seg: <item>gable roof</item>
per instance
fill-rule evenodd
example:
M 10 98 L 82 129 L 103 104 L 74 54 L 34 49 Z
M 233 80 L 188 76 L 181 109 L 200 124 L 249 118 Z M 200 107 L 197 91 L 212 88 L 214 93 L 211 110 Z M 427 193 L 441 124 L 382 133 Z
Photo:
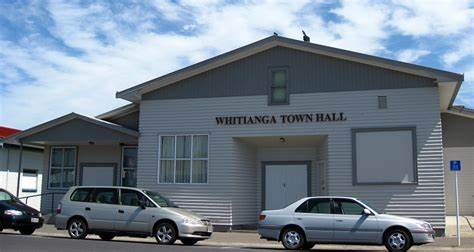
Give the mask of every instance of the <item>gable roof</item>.
M 89 117 L 75 113 L 71 113 L 66 115 L 52 120 L 36 126 L 18 133 L 9 137 L 9 139 L 15 140 L 21 142 L 22 139 L 27 137 L 44 131 L 59 125 L 61 125 L 72 120 L 77 119 L 103 127 L 137 138 L 139 134 L 138 132 L 124 127 L 119 125 L 98 119 Z
M 104 120 L 109 120 L 121 117 L 131 113 L 135 112 L 139 110 L 139 108 L 138 104 L 134 103 L 130 103 L 130 104 L 125 105 L 114 109 L 95 116 L 97 119 Z
M 462 74 L 455 73 L 403 62 L 388 59 L 355 52 L 301 41 L 278 36 L 271 36 L 266 38 L 217 56 L 192 65 L 162 76 L 135 86 L 116 93 L 116 98 L 121 98 L 133 102 L 137 102 L 141 100 L 141 95 L 179 81 L 227 64 L 269 49 L 275 47 L 280 46 L 346 60 L 380 67 L 397 71 L 434 79 L 439 83 L 442 82 L 449 83 L 447 90 L 450 96 L 446 102 L 447 107 L 451 106 L 458 91 L 460 85 L 464 78 Z

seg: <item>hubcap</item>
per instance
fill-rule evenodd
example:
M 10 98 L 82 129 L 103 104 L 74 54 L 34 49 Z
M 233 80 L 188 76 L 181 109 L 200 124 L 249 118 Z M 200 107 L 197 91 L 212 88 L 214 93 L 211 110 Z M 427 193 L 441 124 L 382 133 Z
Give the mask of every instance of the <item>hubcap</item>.
M 396 249 L 401 249 L 405 247 L 406 241 L 406 237 L 402 234 L 397 232 L 392 234 L 391 234 L 389 238 L 389 244 L 391 248 Z
M 171 241 L 172 239 L 173 232 L 172 228 L 166 225 L 161 225 L 163 226 L 160 226 L 156 233 L 156 237 L 159 241 L 163 243 L 167 243 Z
M 288 247 L 293 248 L 297 247 L 299 244 L 301 240 L 301 237 L 299 233 L 295 231 L 290 231 L 286 233 L 285 232 L 284 241 L 285 243 Z
M 78 221 L 74 221 L 70 226 L 69 231 L 72 236 L 77 237 L 81 236 L 84 232 L 84 224 L 82 222 Z

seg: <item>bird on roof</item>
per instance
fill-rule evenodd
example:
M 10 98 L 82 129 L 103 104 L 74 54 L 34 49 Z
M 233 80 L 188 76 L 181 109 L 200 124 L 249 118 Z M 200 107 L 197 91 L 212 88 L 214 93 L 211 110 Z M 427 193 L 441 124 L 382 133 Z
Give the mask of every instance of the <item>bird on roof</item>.
M 308 36 L 307 35 L 304 30 L 302 30 L 303 36 L 303 41 L 308 42 L 310 42 L 310 37 Z

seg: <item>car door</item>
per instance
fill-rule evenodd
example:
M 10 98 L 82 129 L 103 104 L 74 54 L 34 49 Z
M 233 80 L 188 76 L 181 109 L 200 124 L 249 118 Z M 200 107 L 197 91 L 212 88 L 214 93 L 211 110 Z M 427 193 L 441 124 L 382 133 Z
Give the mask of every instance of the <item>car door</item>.
M 153 223 L 152 220 L 153 219 L 157 209 L 140 191 L 129 189 L 120 189 L 120 201 L 121 205 L 118 209 L 117 215 L 116 228 L 118 231 L 137 232 L 149 232 Z M 145 203 L 145 208 L 143 208 L 139 205 L 141 201 Z
M 104 230 L 113 231 L 115 228 L 115 224 L 118 208 L 118 189 L 114 188 L 96 188 L 93 193 L 93 195 L 90 204 L 86 204 L 84 211 L 88 213 L 89 218 L 88 223 L 90 229 L 99 230 Z
M 340 198 L 333 199 L 334 223 L 334 238 L 336 242 L 363 243 L 376 243 L 380 231 L 379 228 L 376 216 L 372 214 L 370 215 L 364 214 L 365 207 L 352 199 Z
M 306 201 L 295 210 L 295 217 L 298 223 L 303 226 L 306 232 L 307 239 L 310 241 L 332 241 L 334 234 L 333 230 L 334 220 L 333 214 L 331 214 L 331 203 L 330 198 L 313 198 Z

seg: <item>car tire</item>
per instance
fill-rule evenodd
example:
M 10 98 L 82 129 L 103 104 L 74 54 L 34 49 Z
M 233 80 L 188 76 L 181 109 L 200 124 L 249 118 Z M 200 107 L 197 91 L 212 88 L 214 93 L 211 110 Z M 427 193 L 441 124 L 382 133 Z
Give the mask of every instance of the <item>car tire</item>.
M 412 244 L 411 238 L 410 236 L 405 230 L 401 229 L 394 229 L 392 230 L 391 230 L 385 235 L 384 240 L 384 244 L 388 251 L 393 252 L 401 252 L 408 251 L 410 248 Z
M 294 250 L 298 250 L 302 248 L 306 242 L 304 232 L 300 229 L 295 227 L 291 227 L 286 229 L 282 232 L 281 239 L 283 246 L 287 249 Z
M 69 236 L 73 239 L 83 239 L 87 236 L 88 232 L 88 228 L 86 222 L 81 218 L 72 218 L 68 223 L 67 228 Z
M 315 242 L 306 242 L 302 247 L 303 250 L 309 250 L 313 248 L 316 244 Z
M 36 228 L 20 228 L 19 231 L 22 235 L 30 235 L 34 233 L 35 229 Z
M 105 241 L 109 241 L 113 239 L 115 236 L 114 234 L 108 233 L 101 233 L 97 235 L 101 238 L 101 239 Z
M 182 245 L 185 245 L 190 246 L 196 244 L 199 240 L 197 239 L 187 238 L 183 238 L 179 240 L 184 244 Z
M 154 236 L 158 244 L 167 245 L 173 245 L 176 240 L 178 235 L 178 231 L 177 230 L 173 224 L 169 222 L 162 222 L 156 225 L 154 232 Z

